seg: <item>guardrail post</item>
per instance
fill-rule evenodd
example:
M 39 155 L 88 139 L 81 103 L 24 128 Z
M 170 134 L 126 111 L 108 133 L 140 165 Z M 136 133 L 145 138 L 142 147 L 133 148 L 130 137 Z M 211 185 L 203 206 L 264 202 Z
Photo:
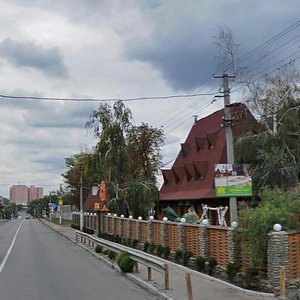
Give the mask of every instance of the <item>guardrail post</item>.
M 135 262 L 135 272 L 138 273 L 139 273 L 139 269 L 138 262 Z
M 152 279 L 152 271 L 150 267 L 147 267 L 148 273 L 148 281 L 151 281 Z
M 165 279 L 165 290 L 168 290 L 169 288 L 169 265 L 167 264 L 166 263 L 164 267 L 165 271 L 165 275 L 164 273 Z
M 185 273 L 186 283 L 187 286 L 188 300 L 194 300 L 192 288 L 191 276 L 190 273 Z

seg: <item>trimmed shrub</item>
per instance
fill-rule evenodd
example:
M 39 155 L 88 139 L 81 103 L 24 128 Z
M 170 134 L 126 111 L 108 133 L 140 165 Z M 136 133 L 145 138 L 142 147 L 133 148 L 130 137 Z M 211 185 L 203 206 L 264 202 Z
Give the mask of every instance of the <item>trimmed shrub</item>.
M 229 280 L 229 281 L 233 281 L 235 277 L 238 273 L 239 272 L 240 272 L 241 267 L 240 263 L 236 262 L 232 263 L 228 263 L 227 267 L 226 268 L 226 274 Z
M 151 254 L 153 254 L 156 248 L 156 245 L 152 243 L 149 244 L 148 252 Z
M 103 249 L 104 248 L 100 245 L 96 245 L 95 250 L 96 253 L 102 253 Z
M 80 230 L 80 226 L 76 224 L 72 223 L 71 226 L 71 228 L 73 228 L 77 230 Z
M 111 250 L 109 250 L 108 253 L 108 258 L 114 260 L 116 255 L 114 254 L 116 253 Z
M 160 258 L 162 256 L 163 252 L 164 249 L 162 245 L 160 245 L 160 244 L 156 246 L 156 253 Z
M 251 287 L 252 286 L 254 281 L 257 277 L 259 274 L 259 268 L 256 266 L 251 266 L 247 268 L 245 276 L 245 283 L 247 287 Z
M 150 245 L 150 243 L 146 241 L 144 244 L 143 248 L 145 253 L 146 252 L 147 252 Z
M 93 229 L 85 227 L 83 227 L 83 232 L 87 233 L 88 234 L 94 234 L 95 231 Z
M 198 256 L 197 258 L 196 256 L 195 263 L 195 264 L 197 271 L 201 272 L 205 272 L 206 268 L 206 262 L 205 258 L 201 257 L 203 256 Z
M 137 246 L 139 242 L 139 240 L 135 239 L 133 240 L 132 241 L 132 248 L 137 248 Z
M 170 254 L 170 247 L 166 246 L 164 247 L 163 248 L 163 257 L 166 259 L 168 259 Z
M 127 273 L 131 273 L 133 270 L 135 264 L 134 262 L 129 256 L 127 252 L 122 252 L 118 257 L 117 261 L 118 265 L 120 268 L 122 272 Z
M 177 251 L 176 249 L 175 256 L 174 258 L 177 263 L 182 259 L 183 254 L 182 250 L 178 249 Z
M 190 260 L 190 259 L 193 255 L 193 253 L 191 251 L 187 250 L 185 252 L 184 250 L 182 255 L 183 261 L 183 265 L 186 266 L 187 266 Z
M 214 270 L 217 265 L 217 262 L 215 258 L 211 257 L 207 259 L 206 264 L 206 268 L 207 274 L 212 275 L 212 274 Z

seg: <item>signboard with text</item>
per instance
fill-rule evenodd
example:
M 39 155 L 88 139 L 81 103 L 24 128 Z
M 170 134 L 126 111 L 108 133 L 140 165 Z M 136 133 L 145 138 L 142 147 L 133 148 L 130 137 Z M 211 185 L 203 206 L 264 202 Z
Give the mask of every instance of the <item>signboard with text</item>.
M 249 165 L 245 164 L 215 164 L 215 191 L 217 197 L 235 197 L 252 196 L 252 182 L 251 173 L 249 167 Z

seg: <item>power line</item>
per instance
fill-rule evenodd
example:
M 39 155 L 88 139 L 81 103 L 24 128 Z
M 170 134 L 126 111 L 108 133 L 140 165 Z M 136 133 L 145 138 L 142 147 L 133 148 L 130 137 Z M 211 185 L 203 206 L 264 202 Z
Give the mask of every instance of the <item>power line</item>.
M 106 99 L 94 98 L 71 98 L 49 97 L 27 96 L 17 96 L 0 94 L 0 98 L 12 99 L 15 100 L 20 99 L 20 100 L 24 99 L 35 100 L 56 101 L 60 101 L 81 102 L 107 102 L 116 101 L 129 102 L 133 101 L 152 100 L 160 100 L 176 98 L 188 98 L 200 96 L 208 96 L 215 95 L 215 93 L 196 93 L 194 94 L 175 95 L 161 96 L 146 97 L 126 98 L 110 98 Z

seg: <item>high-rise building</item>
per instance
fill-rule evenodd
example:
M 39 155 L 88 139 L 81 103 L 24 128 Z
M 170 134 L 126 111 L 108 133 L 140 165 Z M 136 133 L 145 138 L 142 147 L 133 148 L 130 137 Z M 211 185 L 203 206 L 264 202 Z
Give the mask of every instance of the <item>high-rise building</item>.
M 34 200 L 39 199 L 43 197 L 43 188 L 41 187 L 29 186 L 28 189 L 28 202 L 30 202 Z
M 11 202 L 15 202 L 17 204 L 26 204 L 31 201 L 34 200 L 39 199 L 43 197 L 43 188 L 39 187 L 22 185 L 13 185 L 10 189 L 10 200 Z

